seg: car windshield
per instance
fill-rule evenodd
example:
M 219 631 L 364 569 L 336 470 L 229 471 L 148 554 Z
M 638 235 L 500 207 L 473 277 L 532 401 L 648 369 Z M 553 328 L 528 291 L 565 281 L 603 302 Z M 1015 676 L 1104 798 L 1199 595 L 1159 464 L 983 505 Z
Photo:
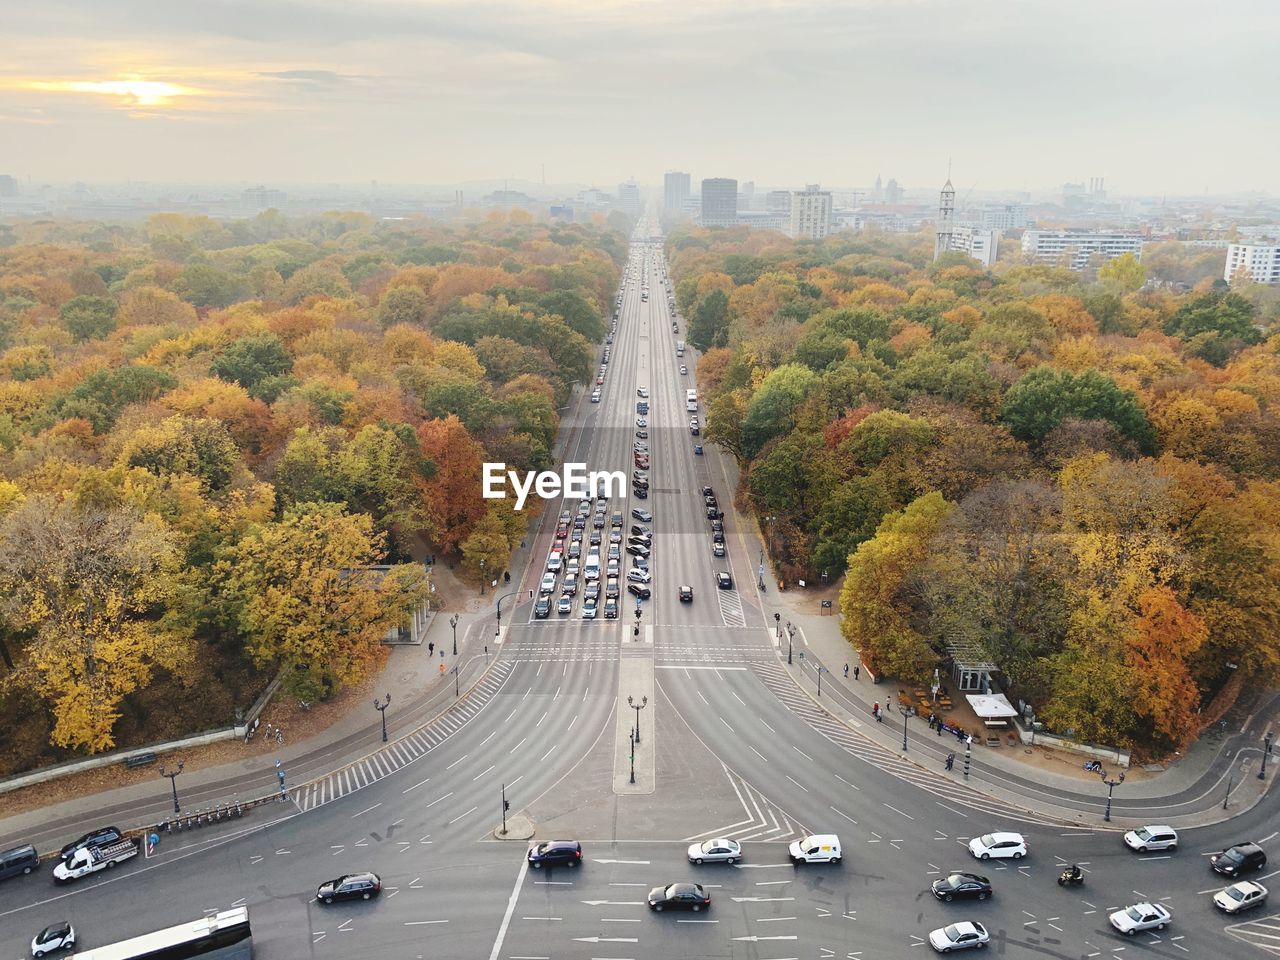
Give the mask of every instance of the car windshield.
M 1238 886 L 1232 886 L 1225 890 L 1226 895 L 1237 901 L 1243 900 L 1245 896 L 1245 891 Z
M 984 847 L 990 847 L 994 845 L 996 841 L 993 835 L 988 834 L 981 837 L 979 841 Z
M 1141 840 L 1146 841 L 1151 839 L 1152 835 L 1150 831 L 1144 827 L 1135 831 L 1135 835 Z
M 945 882 L 948 886 L 957 887 L 965 883 L 967 878 L 959 874 L 953 874 L 946 878 Z
M 1143 919 L 1143 913 L 1136 906 L 1128 908 L 1125 912 L 1130 919 L 1136 922 L 1141 922 Z
M 943 933 L 950 941 L 956 941 L 960 938 L 962 934 L 958 926 L 954 924 L 945 927 Z
M 1244 859 L 1243 853 L 1235 848 L 1231 848 L 1224 852 L 1223 857 L 1236 863 L 1241 863 Z

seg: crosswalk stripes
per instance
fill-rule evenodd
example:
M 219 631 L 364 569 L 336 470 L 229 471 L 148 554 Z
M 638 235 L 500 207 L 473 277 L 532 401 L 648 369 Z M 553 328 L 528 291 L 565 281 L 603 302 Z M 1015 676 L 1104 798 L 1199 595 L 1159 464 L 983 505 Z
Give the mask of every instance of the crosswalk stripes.
M 734 590 L 718 590 L 716 594 L 722 618 L 726 626 L 733 627 L 745 627 L 746 621 L 740 595 Z
M 1030 814 L 1021 808 L 1008 804 L 926 770 L 906 760 L 901 754 L 859 735 L 843 723 L 820 709 L 802 692 L 797 689 L 785 667 L 775 662 L 767 665 L 753 664 L 752 669 L 761 681 L 789 710 L 817 732 L 847 752 L 891 775 L 948 802 L 1009 820 L 1031 823 L 1042 823 L 1056 818 Z
M 1270 916 L 1230 925 L 1225 928 L 1229 934 L 1274 956 L 1280 956 L 1280 914 L 1275 914 Z
M 369 755 L 319 779 L 293 788 L 291 795 L 300 810 L 307 811 L 341 798 L 396 772 L 432 750 L 474 717 L 480 709 L 500 691 L 512 672 L 512 663 L 504 661 L 495 665 L 486 677 L 448 711 L 425 726 Z
M 789 817 L 756 789 L 722 763 L 722 769 L 743 808 L 744 819 L 737 822 L 718 826 L 712 830 L 684 838 L 683 842 L 691 843 L 731 835 L 740 841 L 777 842 L 786 841 L 809 832 L 805 827 Z

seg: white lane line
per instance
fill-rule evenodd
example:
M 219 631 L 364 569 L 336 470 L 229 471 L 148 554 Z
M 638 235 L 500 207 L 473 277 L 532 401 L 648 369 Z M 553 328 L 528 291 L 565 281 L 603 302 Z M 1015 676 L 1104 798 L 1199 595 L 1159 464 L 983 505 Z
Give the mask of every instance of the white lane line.
M 483 740 L 479 746 L 482 746 L 490 740 L 494 736 L 495 736 L 498 731 L 494 730 Z
M 939 801 L 934 801 L 938 805 L 962 817 L 967 819 L 968 815 L 958 810 Z
M 563 919 L 559 917 L 547 917 L 525 916 L 520 919 L 528 921 L 538 921 L 559 922 Z
M 844 818 L 850 822 L 856 825 L 858 821 L 833 806 L 828 807 L 838 815 Z
M 518 782 L 523 779 L 523 774 L 506 784 L 507 787 L 512 787 Z
M 539 760 L 540 763 L 546 759 L 552 753 L 557 749 L 557 746 L 553 746 Z
M 424 808 L 425 809 L 442 801 L 453 795 L 453 792 L 451 792 L 427 804 Z
M 847 780 L 838 774 L 835 774 L 836 779 L 837 779 L 856 790 L 860 792 L 861 788 L 855 784 Z
M 468 757 L 465 754 L 453 763 L 446 767 L 446 770 L 451 770 L 455 766 L 464 761 Z
M 356 814 L 352 815 L 351 818 L 354 819 L 360 816 L 373 810 L 382 805 L 381 802 L 379 802 L 366 809 L 361 811 Z
M 789 775 L 787 775 L 787 779 L 805 792 L 809 792 L 805 787 Z
M 888 808 L 896 812 L 910 820 L 914 821 L 915 818 L 907 814 L 899 809 L 888 804 L 884 803 L 883 805 Z
M 769 724 L 760 717 L 760 722 L 772 733 L 776 733 L 775 729 Z
M 441 919 L 439 920 L 413 921 L 405 921 L 404 925 L 408 926 L 427 925 L 440 924 L 450 922 L 446 919 Z
M 806 754 L 797 747 L 793 745 L 793 749 L 808 761 L 811 763 L 815 762 L 810 756 Z
M 428 782 L 430 782 L 430 778 L 428 778 L 422 781 L 421 781 L 402 791 L 402 794 L 407 794 L 407 793 Z
M 491 765 L 491 766 L 473 778 L 473 783 L 474 782 L 493 770 L 495 766 Z
M 505 913 L 496 936 L 489 960 L 497 960 L 502 948 L 524 880 L 529 868 L 528 858 L 522 858 L 521 865 L 508 901 Z
M 731 732 L 736 732 L 730 724 L 721 716 L 719 718 L 722 724 L 724 724 L 727 729 Z
M 764 762 L 768 762 L 767 758 L 762 755 L 759 751 L 749 744 L 748 745 L 749 749 L 750 749 Z
M 473 806 L 470 810 L 459 816 L 450 821 L 448 825 L 451 825 L 461 820 L 468 816 L 478 808 Z
M 535 725 L 535 730 L 541 724 L 546 717 L 549 711 L 544 711 L 544 712 Z
M 513 753 L 520 748 L 527 739 L 527 737 L 521 739 L 509 752 L 509 754 Z

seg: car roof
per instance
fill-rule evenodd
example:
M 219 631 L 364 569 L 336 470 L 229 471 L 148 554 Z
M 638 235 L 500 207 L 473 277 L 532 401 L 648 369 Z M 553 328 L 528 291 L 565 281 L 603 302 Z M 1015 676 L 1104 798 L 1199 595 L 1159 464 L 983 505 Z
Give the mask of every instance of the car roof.
M 985 928 L 979 923 L 975 921 L 958 921 L 953 924 L 959 933 L 985 933 Z
M 1165 824 L 1149 824 L 1135 829 L 1144 829 L 1150 832 L 1176 832 L 1173 827 Z
M 1009 840 L 1014 840 L 1019 842 L 1023 842 L 1023 836 L 1015 832 L 992 832 L 987 835 L 997 842 Z

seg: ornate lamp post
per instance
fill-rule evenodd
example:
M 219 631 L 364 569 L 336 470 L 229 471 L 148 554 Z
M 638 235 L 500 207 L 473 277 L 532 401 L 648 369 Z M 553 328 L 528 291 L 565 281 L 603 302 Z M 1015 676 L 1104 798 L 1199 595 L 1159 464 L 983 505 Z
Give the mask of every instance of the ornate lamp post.
M 1104 822 L 1111 822 L 1112 796 L 1114 787 L 1124 782 L 1125 778 L 1125 773 L 1121 770 L 1117 779 L 1113 780 L 1107 779 L 1104 771 L 1101 775 L 1103 781 L 1108 787 L 1108 794 L 1106 807 L 1104 815 Z
M 908 742 L 907 719 L 913 712 L 912 708 L 908 705 L 898 704 L 897 708 L 903 717 L 903 730 L 902 749 L 904 753 L 908 751 Z
M 177 769 L 167 773 L 164 766 L 160 766 L 159 771 L 161 776 L 170 779 L 172 791 L 175 815 L 180 813 L 179 799 L 176 789 L 176 778 L 182 773 L 184 766 L 184 761 L 179 759 Z
M 634 731 L 634 743 L 638 744 L 641 740 L 640 731 L 640 711 L 647 706 L 647 695 L 642 697 L 640 704 L 636 704 L 631 696 L 628 696 L 628 705 L 636 711 L 636 721 Z
M 391 695 L 387 692 L 384 702 L 376 699 L 373 702 L 374 707 L 379 711 L 381 717 L 382 727 L 382 742 L 388 742 L 388 735 L 385 714 L 391 700 Z
M 459 616 L 456 612 L 449 620 L 452 629 L 453 641 L 453 655 L 457 655 L 456 629 L 459 621 Z

